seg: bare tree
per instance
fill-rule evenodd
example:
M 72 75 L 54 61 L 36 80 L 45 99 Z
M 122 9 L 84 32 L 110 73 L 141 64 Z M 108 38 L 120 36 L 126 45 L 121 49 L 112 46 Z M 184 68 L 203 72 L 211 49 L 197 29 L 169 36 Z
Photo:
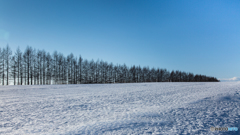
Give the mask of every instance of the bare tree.
M 34 54 L 33 56 L 33 51 L 32 47 L 28 46 L 27 47 L 24 53 L 25 62 L 24 60 L 26 66 L 27 84 L 28 86 L 30 83 L 30 76 L 31 78 L 31 85 L 32 83 L 32 78 L 31 74 L 32 70 L 32 65 Z
M 58 82 L 58 62 L 57 64 L 58 60 L 58 54 L 56 50 L 53 54 L 53 62 L 52 60 L 53 64 L 53 78 L 54 84 L 57 84 Z
M 11 75 L 13 78 L 13 84 L 16 85 L 16 81 L 17 69 L 17 62 L 15 58 L 15 57 L 14 55 L 11 59 Z
M 10 64 L 12 52 L 9 46 L 10 45 L 7 45 L 5 50 L 5 54 L 6 68 L 7 75 L 6 82 L 7 80 L 7 85 L 9 85 L 9 79 L 10 67 L 11 69 Z
M 78 60 L 78 65 L 79 71 L 78 69 L 79 73 L 79 75 L 78 78 L 79 76 L 78 80 L 81 85 L 82 79 L 82 64 L 83 60 L 81 56 L 81 54 Z
M 1 84 L 4 85 L 4 61 L 5 63 L 4 58 L 4 48 L 3 51 L 0 47 L 0 72 Z
M 89 83 L 89 62 L 85 59 L 83 62 L 83 75 L 84 83 Z
M 99 67 L 99 61 L 98 59 L 95 63 L 95 83 L 99 83 L 99 78 L 98 80 L 100 72 Z

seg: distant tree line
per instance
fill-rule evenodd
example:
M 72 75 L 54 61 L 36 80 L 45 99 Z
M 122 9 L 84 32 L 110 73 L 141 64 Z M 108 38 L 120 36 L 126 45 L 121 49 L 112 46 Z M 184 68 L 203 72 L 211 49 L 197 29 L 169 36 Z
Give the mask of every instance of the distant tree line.
M 89 61 L 81 57 L 75 57 L 72 53 L 66 57 L 63 54 L 56 51 L 52 54 L 43 50 L 37 50 L 32 48 L 29 45 L 23 53 L 19 48 L 13 54 L 8 44 L 5 48 L 0 48 L 0 85 L 9 85 L 10 82 L 15 85 L 39 85 L 62 84 L 79 84 L 102 83 L 127 83 L 150 82 L 219 82 L 216 78 L 203 75 L 194 75 L 193 73 L 189 73 L 180 71 L 172 71 L 170 72 L 165 69 L 144 67 L 134 65 L 130 67 L 126 66 L 125 64 L 121 65 L 116 65 L 100 60 L 95 61 L 93 60 Z

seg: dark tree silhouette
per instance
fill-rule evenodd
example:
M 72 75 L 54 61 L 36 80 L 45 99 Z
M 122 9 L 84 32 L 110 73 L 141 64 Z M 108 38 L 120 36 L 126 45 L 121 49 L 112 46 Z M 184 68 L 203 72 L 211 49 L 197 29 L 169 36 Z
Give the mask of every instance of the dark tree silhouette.
M 10 79 L 14 85 L 38 85 L 61 84 L 66 84 L 99 83 L 126 83 L 149 82 L 216 82 L 220 81 L 214 77 L 210 77 L 205 75 L 189 73 L 177 70 L 175 72 L 174 70 L 170 72 L 165 69 L 144 67 L 132 65 L 131 67 L 126 66 L 126 64 L 120 65 L 119 64 L 115 65 L 111 63 L 106 62 L 97 60 L 96 62 L 93 60 L 89 61 L 85 59 L 85 60 L 80 56 L 79 58 L 75 57 L 72 53 L 66 57 L 62 54 L 55 51 L 52 55 L 44 50 L 36 50 L 29 46 L 28 46 L 23 54 L 18 47 L 13 57 L 9 44 L 4 48 L 0 49 L 0 83 L 3 85 L 9 85 Z

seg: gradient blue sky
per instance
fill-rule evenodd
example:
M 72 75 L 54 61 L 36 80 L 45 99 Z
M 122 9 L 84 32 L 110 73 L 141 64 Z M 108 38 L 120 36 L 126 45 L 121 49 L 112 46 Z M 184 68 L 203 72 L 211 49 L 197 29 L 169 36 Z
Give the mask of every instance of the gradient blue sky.
M 51 53 L 55 50 L 62 53 L 66 56 L 72 52 L 76 56 L 82 55 L 85 59 L 94 60 L 100 59 L 117 64 L 137 65 L 155 67 L 165 68 L 169 70 L 178 70 L 190 72 L 197 74 L 203 74 L 220 78 L 225 78 L 240 77 L 240 0 L 147 0 L 47 0 L 0 0 L 0 47 L 5 47 L 8 43 L 14 52 L 19 45 L 22 51 L 29 45 L 37 49 L 44 49 Z

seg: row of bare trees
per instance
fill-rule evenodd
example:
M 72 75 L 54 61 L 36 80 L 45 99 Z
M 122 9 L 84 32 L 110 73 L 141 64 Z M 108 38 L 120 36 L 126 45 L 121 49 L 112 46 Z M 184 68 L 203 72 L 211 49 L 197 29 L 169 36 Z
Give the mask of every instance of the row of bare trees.
M 196 75 L 189 73 L 178 71 L 172 71 L 170 72 L 165 69 L 134 66 L 129 67 L 124 64 L 122 65 L 116 65 L 100 60 L 95 61 L 93 60 L 89 61 L 81 57 L 75 57 L 72 53 L 66 57 L 63 54 L 56 51 L 51 55 L 51 54 L 43 50 L 37 50 L 32 48 L 29 45 L 23 53 L 19 48 L 13 54 L 8 44 L 5 48 L 0 48 L 0 84 L 5 85 L 13 84 L 14 85 L 38 85 L 61 84 L 71 84 L 104 83 L 122 83 L 145 82 L 210 82 L 215 82 L 219 81 L 216 78 L 203 75 Z

